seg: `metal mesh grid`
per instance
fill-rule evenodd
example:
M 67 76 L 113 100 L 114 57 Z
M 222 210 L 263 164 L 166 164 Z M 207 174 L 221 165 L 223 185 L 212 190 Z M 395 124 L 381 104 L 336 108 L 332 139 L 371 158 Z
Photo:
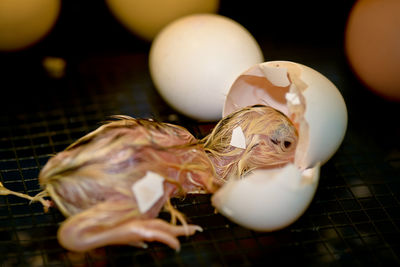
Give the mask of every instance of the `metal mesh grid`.
M 398 169 L 382 157 L 382 152 L 376 144 L 350 127 L 343 144 L 335 156 L 322 168 L 319 188 L 315 198 L 308 210 L 296 223 L 281 231 L 270 233 L 259 233 L 239 227 L 214 211 L 208 195 L 196 195 L 172 201 L 188 218 L 191 222 L 202 226 L 205 231 L 188 238 L 181 238 L 182 248 L 179 254 L 161 244 L 153 243 L 145 250 L 127 246 L 106 247 L 86 253 L 74 253 L 66 251 L 58 244 L 56 236 L 58 225 L 65 218 L 54 208 L 45 214 L 39 204 L 30 204 L 26 201 L 12 196 L 0 197 L 0 261 L 3 266 L 83 266 L 119 266 L 125 264 L 139 266 L 176 265 L 180 266 L 195 265 L 202 266 L 212 264 L 217 266 L 250 265 L 275 262 L 286 263 L 304 263 L 308 265 L 332 264 L 400 264 L 400 187 Z M 152 117 L 162 120 L 171 120 L 175 123 L 185 126 L 199 137 L 208 133 L 213 124 L 198 124 L 175 113 L 164 104 L 146 77 L 137 83 L 137 76 L 127 75 L 136 71 L 124 64 L 130 55 L 124 57 L 109 57 L 90 59 L 79 64 L 80 78 L 66 86 L 71 96 L 60 99 L 57 93 L 45 97 L 57 103 L 43 110 L 40 106 L 30 112 L 12 112 L 0 117 L 0 181 L 9 189 L 34 195 L 40 191 L 36 177 L 50 155 L 62 150 L 73 141 L 96 127 L 111 114 L 126 114 L 138 117 Z M 134 56 L 139 65 L 144 65 L 145 56 Z M 51 86 L 63 85 L 65 81 L 55 81 Z M 160 213 L 161 218 L 168 218 L 167 214 Z M 112 61 L 113 69 L 107 68 Z M 95 66 L 86 70 L 86 65 Z
M 179 254 L 162 244 L 152 243 L 146 250 L 128 246 L 111 246 L 84 253 L 75 253 L 64 250 L 57 242 L 57 228 L 64 218 L 58 210 L 52 209 L 46 214 L 37 202 L 29 205 L 28 201 L 12 196 L 0 196 L 0 266 L 208 266 L 251 266 L 278 263 L 312 266 L 331 265 L 335 266 L 400 265 L 400 184 L 399 175 L 400 159 L 398 138 L 400 131 L 392 116 L 384 114 L 398 114 L 398 105 L 379 100 L 371 95 L 354 80 L 341 60 L 342 56 L 328 49 L 305 48 L 288 44 L 280 46 L 280 51 L 266 41 L 262 48 L 270 54 L 270 60 L 288 58 L 315 68 L 325 74 L 341 89 L 349 109 L 349 128 L 342 146 L 332 159 L 322 167 L 319 186 L 315 198 L 303 216 L 291 226 L 277 232 L 265 233 L 254 232 L 236 225 L 214 211 L 208 195 L 191 195 L 182 200 L 173 200 L 173 204 L 186 215 L 189 221 L 203 227 L 204 231 L 188 238 L 180 238 L 182 246 Z M 124 114 L 136 117 L 153 118 L 178 124 L 186 127 L 198 137 L 204 136 L 211 128 L 213 124 L 197 123 L 176 113 L 165 104 L 152 85 L 148 72 L 146 52 L 115 52 L 108 54 L 98 53 L 92 56 L 68 57 L 66 75 L 60 79 L 52 79 L 45 74 L 40 63 L 43 58 L 0 55 L 1 88 L 0 121 L 0 181 L 9 189 L 33 195 L 40 191 L 37 179 L 39 171 L 47 161 L 50 155 L 62 150 L 72 142 L 100 125 L 109 115 Z M 160 213 L 161 218 L 168 218 L 168 214 Z

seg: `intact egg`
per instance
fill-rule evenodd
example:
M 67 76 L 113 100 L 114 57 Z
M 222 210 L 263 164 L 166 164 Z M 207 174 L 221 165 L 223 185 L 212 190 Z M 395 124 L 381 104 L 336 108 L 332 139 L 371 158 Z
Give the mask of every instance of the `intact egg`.
M 23 49 L 37 42 L 45 36 L 51 29 L 54 25 L 60 12 L 61 6 L 61 0 L 2 0 L 0 3 L 0 50 L 7 51 L 11 51 Z
M 388 99 L 400 101 L 400 15 L 400 0 L 361 0 L 357 1 L 350 13 L 346 27 L 345 38 L 345 47 L 347 56 L 350 64 L 356 74 L 364 84 L 374 92 Z
M 242 107 L 258 104 L 270 106 L 284 113 L 292 122 L 298 131 L 299 137 L 295 153 L 294 163 L 289 164 L 282 168 L 254 171 L 246 176 L 228 181 L 212 198 L 212 202 L 219 212 L 241 225 L 255 230 L 272 231 L 288 226 L 300 217 L 309 205 L 315 193 L 319 178 L 320 165 L 328 161 L 339 147 L 344 137 L 347 126 L 347 109 L 343 98 L 339 91 L 333 83 L 319 72 L 302 64 L 286 61 L 272 61 L 255 65 L 240 75 L 233 84 L 226 98 L 223 114 L 225 116 Z
M 195 119 L 206 121 L 220 120 L 225 97 L 236 77 L 241 73 L 253 65 L 263 61 L 262 51 L 253 36 L 240 24 L 228 18 L 219 15 L 209 14 L 197 14 L 184 17 L 173 22 L 164 28 L 155 39 L 150 49 L 149 62 L 150 71 L 153 82 L 163 98 L 173 107 L 180 112 Z
M 151 41 L 162 28 L 177 18 L 196 13 L 216 13 L 219 6 L 219 0 L 148 0 L 106 0 L 107 5 L 116 18 L 129 30 L 147 40 Z

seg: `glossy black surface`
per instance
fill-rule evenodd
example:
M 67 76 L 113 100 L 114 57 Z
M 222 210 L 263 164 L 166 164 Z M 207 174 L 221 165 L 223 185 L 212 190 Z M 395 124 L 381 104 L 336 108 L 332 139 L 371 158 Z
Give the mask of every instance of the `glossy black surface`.
M 261 7 L 258 1 L 248 1 L 246 5 L 230 1 L 222 1 L 220 13 L 238 21 L 252 32 L 261 45 L 266 60 L 290 60 L 310 66 L 328 77 L 341 91 L 348 107 L 349 125 L 343 144 L 335 155 L 321 170 L 320 185 L 311 206 L 299 220 L 288 228 L 272 233 L 259 233 L 239 227 L 219 214 L 215 214 L 208 195 L 192 196 L 174 202 L 190 221 L 203 227 L 205 231 L 188 238 L 181 238 L 182 248 L 178 254 L 162 244 L 152 243 L 147 250 L 126 246 L 107 247 L 84 254 L 68 252 L 59 246 L 56 237 L 58 225 L 64 218 L 55 208 L 44 214 L 41 206 L 12 196 L 0 196 L 0 266 L 160 266 L 164 265 L 191 266 L 250 266 L 276 263 L 312 266 L 331 265 L 335 266 L 400 265 L 400 199 L 399 104 L 387 101 L 371 93 L 355 78 L 348 65 L 343 50 L 343 30 L 352 1 L 310 1 L 302 4 L 278 3 L 266 0 L 267 6 Z M 212 125 L 194 121 L 179 114 L 165 104 L 153 86 L 148 70 L 147 58 L 150 45 L 129 33 L 114 20 L 103 3 L 75 3 L 64 1 L 61 17 L 50 35 L 40 43 L 24 51 L 0 54 L 0 181 L 10 189 L 33 195 L 40 191 L 37 179 L 39 171 L 51 155 L 63 149 L 76 139 L 94 129 L 111 114 L 123 114 L 172 122 L 186 127 L 198 137 L 205 135 Z M 60 79 L 50 78 L 43 69 L 42 61 L 45 56 L 63 57 L 67 63 L 66 75 Z

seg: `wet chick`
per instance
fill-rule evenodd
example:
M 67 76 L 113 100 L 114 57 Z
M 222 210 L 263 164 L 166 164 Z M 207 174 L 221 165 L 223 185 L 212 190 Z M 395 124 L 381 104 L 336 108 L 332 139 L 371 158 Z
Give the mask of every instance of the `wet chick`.
M 268 106 L 257 105 L 241 109 L 229 115 L 221 120 L 210 134 L 203 139 L 205 150 L 213 163 L 215 169 L 220 183 L 222 183 L 232 177 L 240 177 L 247 172 L 259 168 L 275 168 L 294 161 L 294 154 L 298 139 L 298 134 L 296 129 L 289 119 L 282 113 Z M 242 134 L 244 146 L 237 146 L 232 140 L 234 137 L 233 131 L 238 131 Z

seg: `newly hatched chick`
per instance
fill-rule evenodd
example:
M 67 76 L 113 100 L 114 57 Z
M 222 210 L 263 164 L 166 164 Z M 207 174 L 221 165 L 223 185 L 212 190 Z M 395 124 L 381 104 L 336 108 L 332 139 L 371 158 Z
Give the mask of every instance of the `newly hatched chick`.
M 67 250 L 84 251 L 107 245 L 120 244 L 127 244 L 145 247 L 145 242 L 158 241 L 166 244 L 172 248 L 179 249 L 180 245 L 177 237 L 183 235 L 191 235 L 202 228 L 195 225 L 188 225 L 181 213 L 174 209 L 170 203 L 170 198 L 194 192 L 203 192 L 214 193 L 226 180 L 257 168 L 267 168 L 285 165 L 293 160 L 297 139 L 297 131 L 285 115 L 271 108 L 263 106 L 254 106 L 241 109 L 220 121 L 210 135 L 200 141 L 195 139 L 185 128 L 170 124 L 132 118 L 125 116 L 117 116 L 117 120 L 108 123 L 78 140 L 67 148 L 50 159 L 39 174 L 39 181 L 44 190 L 36 196 L 32 197 L 7 190 L 0 183 L 0 195 L 15 194 L 35 201 L 40 201 L 47 208 L 51 203 L 43 198 L 49 196 L 55 204 L 67 218 L 62 224 L 58 232 L 58 240 Z M 232 141 L 232 132 L 238 128 L 244 139 L 245 147 L 236 147 Z M 171 223 L 156 218 L 163 207 L 171 213 Z M 182 225 L 176 225 L 178 219 Z
M 202 228 L 194 225 L 187 225 L 182 215 L 172 207 L 169 201 L 171 197 L 178 196 L 190 191 L 214 191 L 212 184 L 213 168 L 202 148 L 195 144 L 197 140 L 185 129 L 178 126 L 146 120 L 139 120 L 120 116 L 118 121 L 111 122 L 82 138 L 54 157 L 50 159 L 39 175 L 39 180 L 45 191 L 55 202 L 57 207 L 69 218 L 63 223 L 58 232 L 59 242 L 69 250 L 84 251 L 101 246 L 115 244 L 130 244 L 144 247 L 146 241 L 160 241 L 175 249 L 179 249 L 179 242 L 176 236 L 189 235 Z M 153 182 L 142 188 L 150 192 L 136 195 L 134 185 L 145 178 L 149 172 L 160 177 L 161 194 L 154 197 Z M 155 219 L 164 205 L 169 210 L 174 224 L 177 217 L 183 225 L 174 225 L 159 219 Z M 141 202 L 148 208 L 140 208 Z

